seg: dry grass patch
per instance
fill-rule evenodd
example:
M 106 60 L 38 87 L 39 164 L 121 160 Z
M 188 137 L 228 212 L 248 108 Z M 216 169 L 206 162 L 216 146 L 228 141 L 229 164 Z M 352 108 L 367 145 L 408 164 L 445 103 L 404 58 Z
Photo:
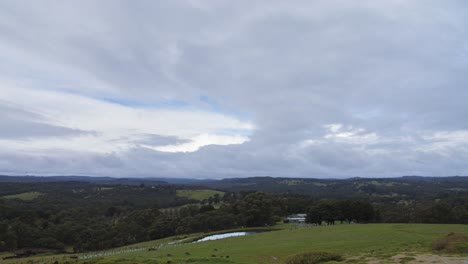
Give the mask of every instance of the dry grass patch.
M 448 253 L 468 253 L 468 235 L 456 233 L 449 233 L 449 234 L 443 237 L 436 240 L 432 243 L 432 249 L 437 252 Z
M 307 253 L 302 253 L 292 256 L 287 259 L 286 264 L 315 264 L 330 261 L 339 261 L 343 260 L 342 256 L 338 254 L 330 252 L 305 252 Z

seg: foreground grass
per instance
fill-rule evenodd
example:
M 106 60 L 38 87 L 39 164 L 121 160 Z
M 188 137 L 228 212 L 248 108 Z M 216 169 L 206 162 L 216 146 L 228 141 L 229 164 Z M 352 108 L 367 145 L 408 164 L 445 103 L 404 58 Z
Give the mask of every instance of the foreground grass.
M 12 195 L 3 196 L 3 198 L 8 199 L 19 199 L 24 201 L 28 201 L 33 200 L 37 198 L 42 195 L 43 195 L 43 193 L 37 192 L 26 192 L 24 193 L 23 193 Z
M 213 190 L 177 190 L 176 193 L 177 196 L 181 197 L 185 197 L 189 199 L 199 200 L 200 201 L 212 197 L 216 194 L 220 195 L 221 198 L 224 194 L 224 192 Z
M 78 263 L 94 263 L 98 264 L 113 263 L 237 263 L 284 263 L 289 260 L 295 255 L 307 252 L 327 252 L 336 253 L 345 258 L 355 257 L 356 263 L 365 263 L 364 259 L 387 259 L 394 255 L 407 252 L 416 253 L 431 253 L 432 241 L 452 232 L 459 234 L 468 234 L 468 225 L 390 224 L 353 224 L 351 225 L 343 225 L 301 228 L 297 228 L 293 225 L 283 225 L 280 231 L 265 232 L 243 237 L 236 237 L 199 243 L 183 243 L 164 247 L 154 251 L 147 250 L 79 261 Z M 137 244 L 133 247 L 144 247 L 153 246 L 181 239 L 190 239 L 190 237 L 177 237 Z M 4 263 L 28 263 L 26 259 L 22 260 L 6 261 Z M 69 257 L 55 256 L 61 264 Z M 29 258 L 31 264 L 40 258 Z M 43 262 L 51 259 L 43 257 Z M 75 263 L 74 259 L 69 263 Z

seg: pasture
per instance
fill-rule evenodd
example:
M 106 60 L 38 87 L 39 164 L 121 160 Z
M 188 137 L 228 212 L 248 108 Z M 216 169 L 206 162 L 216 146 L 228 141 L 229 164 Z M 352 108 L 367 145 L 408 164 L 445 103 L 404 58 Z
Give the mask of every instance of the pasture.
M 67 255 L 47 256 L 13 260 L 6 260 L 5 263 L 39 263 L 51 261 L 56 259 L 61 263 L 66 261 L 84 263 L 108 264 L 113 263 L 243 263 L 285 263 L 288 258 L 295 254 L 306 252 L 315 252 L 322 251 L 340 254 L 343 258 L 343 263 L 365 263 L 378 260 L 382 263 L 408 263 L 418 260 L 419 256 L 432 257 L 437 262 L 438 256 L 431 249 L 433 241 L 450 233 L 468 234 L 468 225 L 424 224 L 347 224 L 331 226 L 310 226 L 300 227 L 293 224 L 280 225 L 280 231 L 263 232 L 251 235 L 197 243 L 186 243 L 201 234 L 174 237 L 136 244 L 126 248 L 143 249 L 137 251 L 90 258 L 85 260 L 72 260 Z M 447 263 L 463 263 L 461 259 L 468 258 L 468 251 L 463 254 L 454 255 L 453 259 L 460 261 Z M 114 252 L 122 249 L 114 249 L 103 252 Z
M 3 198 L 8 199 L 19 199 L 25 201 L 30 201 L 35 199 L 42 195 L 43 195 L 43 193 L 37 192 L 24 192 L 26 193 L 22 193 L 13 195 L 9 195 L 3 196 Z

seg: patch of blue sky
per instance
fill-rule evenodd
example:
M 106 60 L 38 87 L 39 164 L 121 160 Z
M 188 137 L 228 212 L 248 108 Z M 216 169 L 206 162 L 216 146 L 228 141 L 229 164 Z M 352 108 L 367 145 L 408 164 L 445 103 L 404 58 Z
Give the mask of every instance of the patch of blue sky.
M 230 109 L 221 106 L 221 104 L 217 102 L 214 98 L 204 95 L 203 95 L 199 97 L 199 101 L 203 103 L 207 106 L 208 106 L 208 110 L 218 113 L 227 115 L 235 117 L 241 120 L 249 120 L 253 117 L 252 116 L 246 112 L 238 110 Z
M 207 105 L 213 110 L 217 112 L 221 112 L 222 110 L 222 109 L 217 101 L 214 99 L 205 95 L 203 95 L 199 97 L 199 100 Z
M 97 99 L 112 103 L 135 108 L 156 108 L 175 109 L 186 108 L 190 106 L 188 102 L 181 100 L 168 99 L 164 100 L 154 101 L 141 101 L 133 100 L 122 98 L 103 97 Z
M 96 100 L 129 107 L 134 108 L 153 108 L 176 109 L 186 108 L 190 107 L 190 103 L 182 100 L 170 99 L 166 99 L 154 101 L 144 100 L 137 100 L 120 97 L 114 97 L 102 94 L 103 93 L 97 93 L 92 94 L 80 92 L 80 89 L 74 89 L 63 87 L 52 87 L 44 90 L 46 90 L 63 93 L 74 95 L 81 96 Z
M 174 99 L 167 99 L 151 101 L 149 100 L 137 100 L 119 97 L 106 96 L 102 94 L 96 94 L 90 95 L 81 93 L 75 89 L 69 89 L 62 87 L 55 89 L 47 89 L 49 90 L 81 96 L 89 97 L 101 101 L 124 106 L 134 108 L 151 108 L 174 109 L 184 109 L 203 110 L 233 117 L 242 120 L 251 120 L 252 116 L 247 112 L 235 109 L 224 107 L 216 100 L 214 98 L 204 95 L 200 96 L 198 104 L 195 102 L 191 103 L 187 101 Z
M 97 100 L 102 100 L 102 97 L 104 97 L 102 93 L 98 91 L 94 91 L 92 92 L 85 87 L 79 86 L 75 86 L 72 88 L 62 85 L 63 84 L 58 82 L 52 81 L 47 82 L 49 83 L 43 82 L 41 86 L 46 87 L 48 88 L 37 88 L 37 89 L 45 91 L 49 91 L 57 93 L 73 95 Z

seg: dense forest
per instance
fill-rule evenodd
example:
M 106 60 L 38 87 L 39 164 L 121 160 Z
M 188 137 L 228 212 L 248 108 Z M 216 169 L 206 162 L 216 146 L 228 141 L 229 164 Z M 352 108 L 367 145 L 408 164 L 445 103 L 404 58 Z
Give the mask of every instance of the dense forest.
M 110 248 L 174 235 L 221 230 L 232 228 L 270 226 L 285 219 L 290 214 L 307 213 L 307 222 L 319 225 L 338 221 L 346 224 L 353 223 L 385 222 L 416 223 L 459 223 L 468 224 L 468 181 L 466 177 L 437 178 L 407 177 L 391 179 L 357 179 L 338 180 L 292 179 L 263 177 L 217 181 L 186 181 L 176 184 L 154 179 L 134 179 L 128 180 L 108 178 L 97 179 L 73 178 L 53 181 L 33 179 L 29 181 L 15 179 L 20 177 L 2 177 L 0 185 L 0 251 L 10 251 L 18 249 L 35 248 L 80 252 Z M 181 191 L 215 190 L 204 197 L 181 196 Z

